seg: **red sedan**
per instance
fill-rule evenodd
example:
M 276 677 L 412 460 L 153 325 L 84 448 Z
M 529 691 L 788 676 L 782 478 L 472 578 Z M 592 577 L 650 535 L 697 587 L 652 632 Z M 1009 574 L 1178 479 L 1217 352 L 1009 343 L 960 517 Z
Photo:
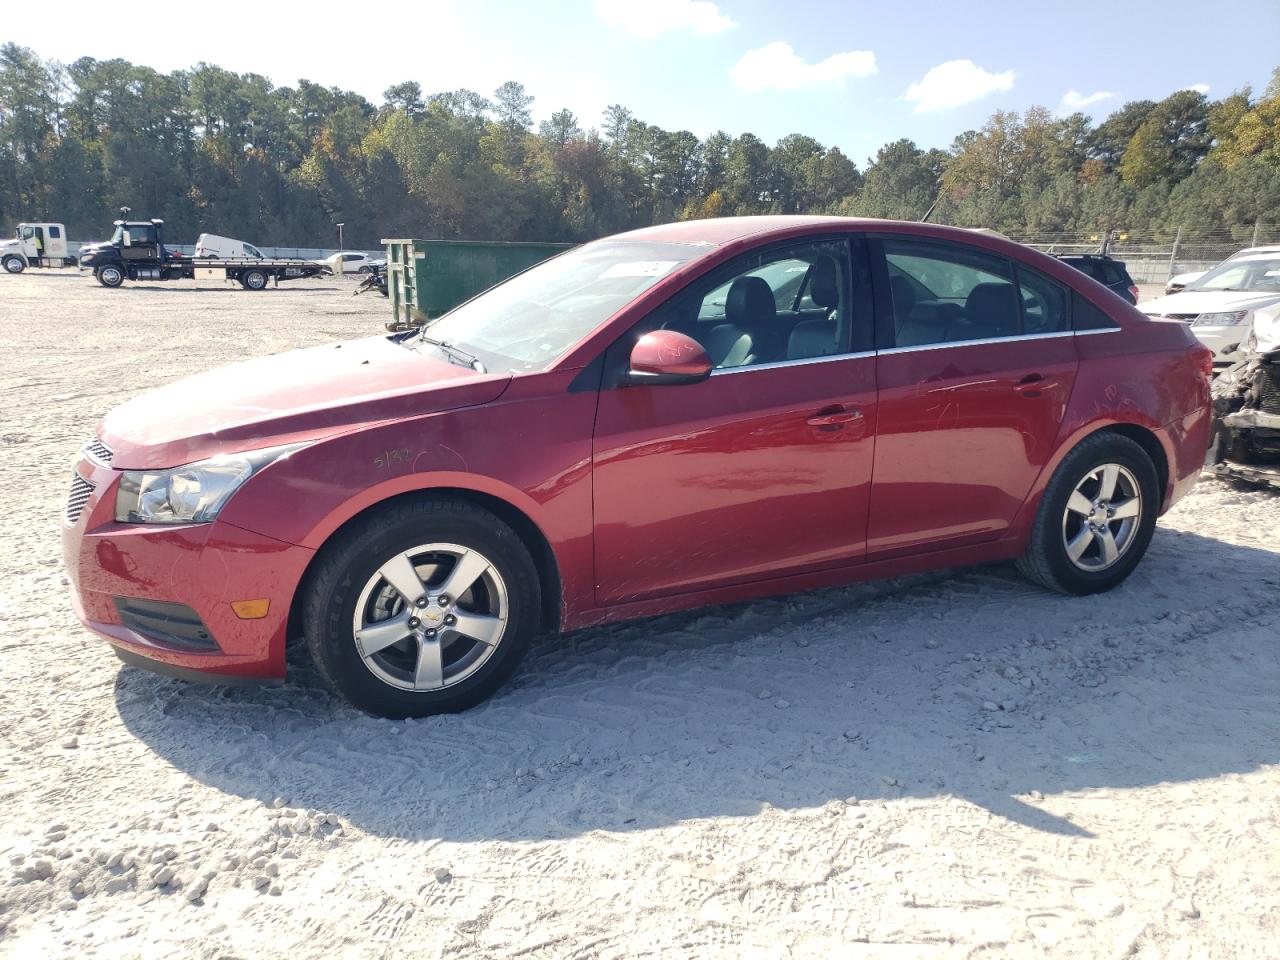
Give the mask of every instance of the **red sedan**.
M 931 225 L 821 217 L 758 217 L 689 222 L 644 229 L 583 245 L 503 283 L 416 332 L 309 348 L 208 372 L 145 394 L 108 414 L 76 465 L 62 537 L 77 615 L 128 662 L 195 679 L 282 678 L 287 637 L 303 635 L 322 674 L 359 708 L 392 717 L 461 710 L 490 695 L 511 673 L 535 634 L 932 568 L 1011 559 L 1044 587 L 1081 595 L 1109 589 L 1127 578 L 1147 550 L 1157 517 L 1196 482 L 1208 441 L 1210 356 L 1184 324 L 1149 320 L 1097 282 L 1048 257 L 995 236 Z

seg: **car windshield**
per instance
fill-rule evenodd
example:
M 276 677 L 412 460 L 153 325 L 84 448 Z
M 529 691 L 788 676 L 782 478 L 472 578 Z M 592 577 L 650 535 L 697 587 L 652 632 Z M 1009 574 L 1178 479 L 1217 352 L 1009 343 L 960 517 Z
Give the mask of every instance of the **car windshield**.
M 644 291 L 708 248 L 698 244 L 605 240 L 578 247 L 520 273 L 425 326 L 424 337 L 454 345 L 478 355 L 489 369 L 540 370 L 564 354 L 576 343 Z
M 1268 293 L 1280 293 L 1280 257 L 1243 260 L 1231 260 L 1221 264 L 1186 286 L 1186 291 L 1246 291 Z

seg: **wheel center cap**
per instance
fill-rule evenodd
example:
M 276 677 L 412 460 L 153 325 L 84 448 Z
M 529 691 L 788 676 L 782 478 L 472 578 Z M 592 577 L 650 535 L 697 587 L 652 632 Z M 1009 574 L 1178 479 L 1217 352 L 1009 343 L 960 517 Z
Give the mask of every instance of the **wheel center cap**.
M 422 610 L 420 615 L 422 620 L 433 625 L 438 625 L 443 621 L 444 615 L 444 611 L 438 606 L 434 604 Z
M 1094 523 L 1100 523 L 1105 522 L 1108 518 L 1108 510 L 1105 504 L 1095 504 L 1090 515 L 1090 521 Z

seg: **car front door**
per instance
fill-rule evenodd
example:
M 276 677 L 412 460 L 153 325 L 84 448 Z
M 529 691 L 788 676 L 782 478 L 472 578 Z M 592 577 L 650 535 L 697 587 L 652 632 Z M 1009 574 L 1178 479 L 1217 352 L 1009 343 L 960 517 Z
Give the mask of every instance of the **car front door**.
M 1068 291 L 1057 282 L 1008 260 L 961 244 L 885 237 L 871 242 L 871 260 L 877 287 L 879 415 L 868 533 L 868 560 L 1000 538 L 1009 527 L 1053 449 L 1075 376 L 1077 356 L 1068 313 Z
M 859 562 L 863 560 L 876 414 L 871 287 L 864 239 L 795 242 L 747 254 L 695 281 L 608 350 L 593 443 L 596 597 L 604 605 Z M 691 385 L 633 385 L 622 382 L 630 350 L 640 335 L 660 327 L 694 336 L 707 350 L 716 369 L 706 381 Z

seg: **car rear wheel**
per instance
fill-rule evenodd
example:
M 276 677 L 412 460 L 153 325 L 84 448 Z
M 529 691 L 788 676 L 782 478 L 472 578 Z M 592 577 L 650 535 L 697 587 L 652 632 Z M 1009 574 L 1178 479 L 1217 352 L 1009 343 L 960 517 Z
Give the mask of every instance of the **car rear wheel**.
M 1088 437 L 1067 455 L 1054 473 L 1041 499 L 1026 552 L 1017 563 L 1026 576 L 1046 587 L 1068 594 L 1085 595 L 1109 590 L 1127 578 L 1144 555 L 1152 537 L 1159 506 L 1158 474 L 1147 452 L 1132 439 L 1108 431 Z
M 539 580 L 531 555 L 514 531 L 495 516 L 467 502 L 433 498 L 405 503 L 371 515 L 340 535 L 326 550 L 305 599 L 304 624 L 308 646 L 321 675 L 357 708 L 394 719 L 464 710 L 491 695 L 514 670 L 537 629 L 539 617 Z
M 3 266 L 6 272 L 13 274 L 20 274 L 25 268 L 25 262 L 19 257 L 10 255 L 3 258 Z
M 99 268 L 96 272 L 96 278 L 101 285 L 110 288 L 116 288 L 120 286 L 125 278 L 123 270 L 120 267 L 112 265 L 108 265 Z

